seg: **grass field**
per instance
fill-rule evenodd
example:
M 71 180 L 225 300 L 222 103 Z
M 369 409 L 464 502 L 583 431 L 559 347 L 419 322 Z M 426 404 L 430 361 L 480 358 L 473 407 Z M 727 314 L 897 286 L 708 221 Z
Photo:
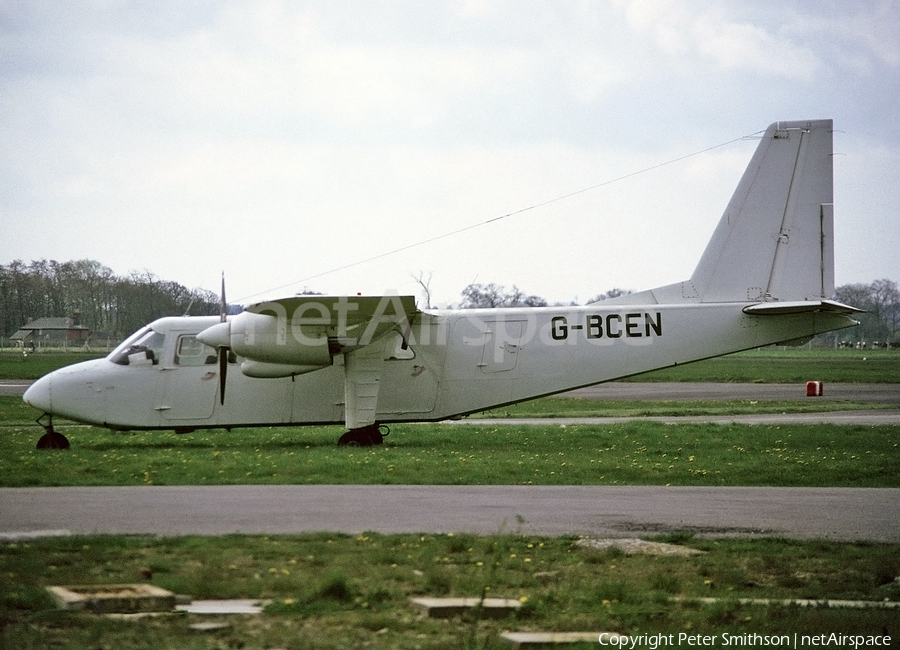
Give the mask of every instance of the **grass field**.
M 73 537 L 0 544 L 0 572 L 6 585 L 0 596 L 0 640 L 5 648 L 91 650 L 120 648 L 163 649 L 364 648 L 508 648 L 499 638 L 500 630 L 615 631 L 631 635 L 660 634 L 827 634 L 900 635 L 898 610 L 808 608 L 738 604 L 736 598 L 900 600 L 900 545 L 841 544 L 777 540 L 702 540 L 677 535 L 665 539 L 703 551 L 701 555 L 677 557 L 627 555 L 617 549 L 597 550 L 578 546 L 574 538 L 549 538 L 512 534 L 478 537 L 470 535 L 344 535 L 321 533 L 298 536 L 230 536 L 215 538 Z M 188 628 L 201 617 L 185 615 L 133 621 L 103 619 L 92 614 L 55 612 L 42 587 L 51 584 L 112 584 L 146 581 L 195 598 L 272 598 L 264 616 L 229 617 L 230 629 L 204 636 Z M 521 611 L 499 622 L 461 618 L 445 621 L 424 618 L 411 607 L 409 597 L 418 596 L 497 596 L 520 600 Z M 705 605 L 692 598 L 721 597 L 718 603 Z
M 779 425 L 768 426 L 701 424 L 670 425 L 641 421 L 610 425 L 512 425 L 481 426 L 464 423 L 395 425 L 383 446 L 367 448 L 336 447 L 342 427 L 297 427 L 199 431 L 182 436 L 171 432 L 116 432 L 84 426 L 62 427 L 73 446 L 60 454 L 34 449 L 40 427 L 21 425 L 22 412 L 31 411 L 13 396 L 0 399 L 0 484 L 6 487 L 64 485 L 314 484 L 498 484 L 587 485 L 618 484 L 839 486 L 900 487 L 900 426 Z
M 106 352 L 89 353 L 85 352 L 42 351 L 23 353 L 22 351 L 12 350 L 1 350 L 0 355 L 0 379 L 36 379 L 60 367 L 92 359 L 106 357 Z
M 109 648 L 243 650 L 286 648 L 506 648 L 500 630 L 591 630 L 637 634 L 707 634 L 721 642 L 721 634 L 888 634 L 900 639 L 900 614 L 897 610 L 741 605 L 736 598 L 900 600 L 900 545 L 842 544 L 780 540 L 707 540 L 676 533 L 664 539 L 706 552 L 692 557 L 651 557 L 581 548 L 574 538 L 544 538 L 499 530 L 497 535 L 355 535 L 246 536 L 164 538 L 99 536 L 0 542 L 0 648 L 97 650 Z M 90 427 L 61 425 L 73 446 L 65 452 L 39 452 L 33 448 L 41 429 L 32 422 L 37 413 L 14 397 L 0 397 L 0 486 L 83 485 L 319 483 L 762 485 L 900 487 L 900 427 L 768 426 L 631 423 L 608 426 L 475 426 L 467 423 L 394 426 L 384 446 L 366 449 L 334 447 L 342 427 L 212 430 L 183 435 L 166 432 L 115 433 Z M 229 618 L 230 629 L 203 635 L 188 629 L 199 618 L 182 614 L 137 622 L 55 611 L 42 588 L 51 584 L 103 584 L 146 581 L 197 598 L 264 598 L 272 601 L 262 616 Z M 896 381 L 900 354 L 829 351 L 749 352 L 644 376 L 669 381 L 801 381 L 814 374 L 823 381 Z M 407 602 L 413 596 L 508 596 L 524 603 L 517 615 L 501 621 L 424 619 Z M 784 408 L 785 404 L 715 403 L 591 403 L 547 399 L 516 407 L 520 414 L 615 414 L 643 408 L 655 413 Z M 0 377 L 14 364 L 36 368 L 31 362 L 0 355 Z M 46 358 L 39 376 L 60 362 Z M 700 596 L 722 599 L 713 605 L 699 603 Z

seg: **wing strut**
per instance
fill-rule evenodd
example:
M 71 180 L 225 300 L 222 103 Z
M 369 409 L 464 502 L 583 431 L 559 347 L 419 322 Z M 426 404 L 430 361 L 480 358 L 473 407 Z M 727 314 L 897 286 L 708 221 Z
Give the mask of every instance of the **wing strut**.
M 348 432 L 341 439 L 340 444 L 357 444 L 363 446 L 380 443 L 381 439 L 376 422 L 379 390 L 385 356 L 385 339 L 379 339 L 368 345 L 345 354 L 344 371 L 345 422 Z

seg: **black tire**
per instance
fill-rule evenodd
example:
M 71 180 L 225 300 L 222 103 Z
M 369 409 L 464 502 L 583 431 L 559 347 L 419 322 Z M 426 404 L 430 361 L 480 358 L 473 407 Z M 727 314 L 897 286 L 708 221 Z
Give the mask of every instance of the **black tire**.
M 36 445 L 37 449 L 67 449 L 71 446 L 68 440 L 64 435 L 54 431 L 49 431 L 40 437 Z
M 338 439 L 338 445 L 343 446 L 352 446 L 365 447 L 383 444 L 383 435 L 381 434 L 377 425 L 372 425 L 346 432 Z
M 360 436 L 360 431 L 348 431 L 339 438 L 338 443 L 339 446 L 349 446 L 354 447 L 365 446 L 370 443 L 364 443 Z

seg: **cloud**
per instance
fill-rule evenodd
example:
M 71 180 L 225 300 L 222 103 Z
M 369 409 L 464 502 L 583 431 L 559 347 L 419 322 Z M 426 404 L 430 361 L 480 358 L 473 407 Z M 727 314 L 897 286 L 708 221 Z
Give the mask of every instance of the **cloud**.
M 235 297 L 279 285 L 539 203 L 763 128 L 774 119 L 836 118 L 836 151 L 847 152 L 851 142 L 875 142 L 889 151 L 875 187 L 864 149 L 842 158 L 843 215 L 877 215 L 881 230 L 896 230 L 885 207 L 897 203 L 896 168 L 899 25 L 892 4 L 802 0 L 767 3 L 619 0 L 384 2 L 245 0 L 185 3 L 178 1 L 67 4 L 38 0 L 0 7 L 0 183 L 0 219 L 20 227 L 15 236 L 0 238 L 0 264 L 16 258 L 93 258 L 123 273 L 133 266 L 190 284 L 206 282 L 213 289 L 224 266 Z M 315 280 L 321 291 L 397 288 L 416 270 L 434 271 L 435 298 L 452 301 L 471 280 L 512 284 L 555 300 L 597 294 L 615 285 L 638 289 L 679 279 L 691 269 L 753 148 L 742 143 L 450 239 Z M 880 276 L 896 276 L 896 256 L 880 249 L 864 261 Z M 859 262 L 838 281 L 871 281 L 850 274 Z
M 721 69 L 742 69 L 769 76 L 773 75 L 797 79 L 811 76 L 821 63 L 812 51 L 795 43 L 781 33 L 774 33 L 750 22 L 730 19 L 725 6 L 717 4 L 704 6 L 670 0 L 615 0 L 616 4 L 624 10 L 631 26 L 638 32 L 651 38 L 662 51 L 673 57 L 688 57 L 696 55 L 710 60 Z

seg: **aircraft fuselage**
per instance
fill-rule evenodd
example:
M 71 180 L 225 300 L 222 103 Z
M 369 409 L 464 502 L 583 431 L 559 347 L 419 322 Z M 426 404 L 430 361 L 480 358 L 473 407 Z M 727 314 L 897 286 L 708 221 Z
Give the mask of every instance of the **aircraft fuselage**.
M 441 420 L 613 379 L 854 325 L 847 315 L 818 312 L 776 316 L 747 315 L 742 308 L 755 304 L 639 305 L 604 306 L 600 303 L 583 307 L 525 309 L 430 311 L 416 313 L 406 332 L 390 333 L 385 338 L 375 421 L 382 422 Z M 157 320 L 148 327 L 157 335 L 152 361 L 117 363 L 139 332 L 106 358 L 75 364 L 38 380 L 25 395 L 27 403 L 60 417 L 116 429 L 177 429 L 343 423 L 345 419 L 345 355 L 334 354 L 331 365 L 293 376 L 266 378 L 244 376 L 238 358 L 229 364 L 227 400 L 219 404 L 215 350 L 199 342 L 196 335 L 218 322 L 217 317 L 172 317 Z

